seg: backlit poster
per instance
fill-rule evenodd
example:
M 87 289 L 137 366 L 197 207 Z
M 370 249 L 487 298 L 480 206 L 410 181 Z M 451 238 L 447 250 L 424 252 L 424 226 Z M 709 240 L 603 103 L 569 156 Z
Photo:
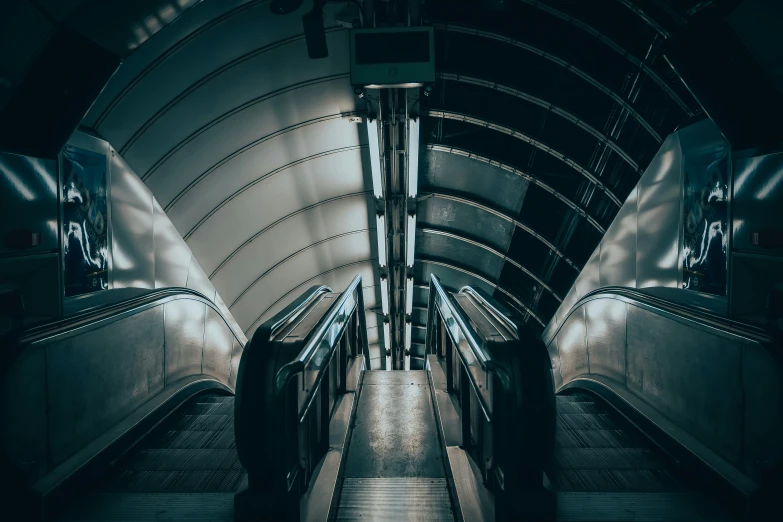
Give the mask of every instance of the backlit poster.
M 727 254 L 728 238 L 728 155 L 725 151 L 718 154 L 711 154 L 689 160 L 686 165 L 684 181 L 683 250 L 683 288 L 716 295 L 726 295 Z
M 63 238 L 64 260 L 64 285 L 65 297 L 74 296 L 108 289 L 109 244 L 108 239 L 107 162 L 106 155 L 67 145 L 63 152 Z

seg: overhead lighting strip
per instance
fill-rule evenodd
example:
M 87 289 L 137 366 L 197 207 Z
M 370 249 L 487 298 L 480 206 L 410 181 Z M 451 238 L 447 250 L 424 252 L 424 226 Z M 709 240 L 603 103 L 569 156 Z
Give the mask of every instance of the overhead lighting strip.
M 416 198 L 417 194 L 419 164 L 419 132 L 420 120 L 411 118 L 408 127 L 409 132 L 408 141 L 408 182 L 407 193 L 409 198 Z
M 378 119 L 370 120 L 368 117 L 367 122 L 368 137 L 373 188 L 373 193 L 375 198 L 380 199 L 383 197 L 383 186 L 381 172 L 380 150 L 379 146 Z

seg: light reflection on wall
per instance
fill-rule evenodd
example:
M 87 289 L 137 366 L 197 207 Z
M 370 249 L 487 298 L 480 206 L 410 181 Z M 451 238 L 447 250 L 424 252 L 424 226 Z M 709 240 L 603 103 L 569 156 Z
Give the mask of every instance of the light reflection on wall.
M 30 189 L 25 182 L 21 179 L 9 168 L 0 161 L 0 171 L 6 179 L 17 191 L 21 197 L 31 202 L 36 200 L 36 196 Z

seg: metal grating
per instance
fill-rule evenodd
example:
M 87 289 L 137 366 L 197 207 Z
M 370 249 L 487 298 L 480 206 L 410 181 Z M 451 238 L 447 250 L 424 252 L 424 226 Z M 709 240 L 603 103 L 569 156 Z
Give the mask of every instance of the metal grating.
M 352 521 L 357 520 L 377 522 L 386 521 L 434 522 L 445 521 L 454 522 L 454 516 L 452 511 L 447 479 L 443 478 L 423 478 L 405 477 L 401 478 L 344 478 L 336 521 Z

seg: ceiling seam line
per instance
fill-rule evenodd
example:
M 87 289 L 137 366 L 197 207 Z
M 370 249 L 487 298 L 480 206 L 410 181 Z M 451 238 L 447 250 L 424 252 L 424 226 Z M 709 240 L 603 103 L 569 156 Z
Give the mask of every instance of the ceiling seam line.
M 554 298 L 560 302 L 563 300 L 550 286 L 531 271 L 520 263 L 488 245 L 465 237 L 455 233 L 429 228 L 418 229 L 423 233 L 440 235 L 453 238 L 481 248 L 510 263 L 527 275 L 552 294 Z
M 513 300 L 543 326 L 546 326 L 542 319 L 533 311 L 523 303 L 514 295 L 497 284 L 482 276 L 464 268 L 428 258 L 420 258 L 421 263 L 433 264 L 461 272 L 482 282 L 502 292 Z
M 592 182 L 598 188 L 608 196 L 618 207 L 622 207 L 622 203 L 616 195 L 598 179 L 595 175 L 565 154 L 526 134 L 518 130 L 499 124 L 465 114 L 451 111 L 426 109 L 422 111 L 422 115 L 435 118 L 444 118 L 471 124 L 499 132 L 520 140 L 548 154 L 564 163 Z
M 690 117 L 693 113 L 688 106 L 660 76 L 650 67 L 641 60 L 613 40 L 602 33 L 585 22 L 573 16 L 568 15 L 550 6 L 546 6 L 538 0 L 520 0 L 526 3 L 551 14 L 581 29 L 591 35 L 628 60 L 631 64 L 640 68 L 665 92 L 669 95 L 676 104 Z
M 326 274 L 354 266 L 367 263 L 372 263 L 373 269 L 377 268 L 374 262 L 378 260 L 374 258 L 357 261 L 334 267 L 318 274 L 302 282 L 291 289 L 266 308 L 258 318 L 250 325 L 246 331 L 248 331 L 260 321 L 268 311 L 283 299 L 299 288 L 308 283 Z
M 337 239 L 364 232 L 368 232 L 372 229 L 367 228 L 363 229 L 359 229 L 338 234 L 323 239 L 310 244 L 300 249 L 281 260 L 269 268 L 260 275 L 238 295 L 228 307 L 229 311 L 258 283 L 266 276 L 276 269 L 285 264 L 302 253 L 310 249 Z
M 497 167 L 514 174 L 532 183 L 555 196 L 562 202 L 575 211 L 603 234 L 605 230 L 599 223 L 582 208 L 561 193 L 542 181 L 537 177 L 527 173 L 513 166 L 472 152 L 466 149 L 430 143 L 426 144 L 427 150 L 431 150 L 459 155 Z
M 634 170 L 639 171 L 639 164 L 613 139 L 574 114 L 552 103 L 531 95 L 524 91 L 498 83 L 470 76 L 450 73 L 438 73 L 438 77 L 442 79 L 480 86 L 498 91 L 532 103 L 553 113 L 572 123 L 590 134 L 600 142 L 604 144 L 624 159 Z
M 276 226 L 282 223 L 292 217 L 309 211 L 320 206 L 344 199 L 355 197 L 362 195 L 366 196 L 372 193 L 369 191 L 362 191 L 338 196 L 324 200 L 308 206 L 286 215 L 272 223 L 253 235 L 228 255 L 213 271 L 209 276 L 210 280 L 237 254 L 245 247 Z
M 301 82 L 256 98 L 233 108 L 219 115 L 192 132 L 173 146 L 151 166 L 141 177 L 145 181 L 150 178 L 173 157 L 184 148 L 199 137 L 225 121 L 247 109 L 272 100 L 277 97 L 294 92 L 301 89 L 348 78 L 348 74 L 339 74 L 315 79 L 311 81 Z M 336 115 L 327 115 L 294 124 L 264 136 L 245 145 L 233 153 L 251 148 L 263 140 L 271 138 L 285 130 L 304 124 L 334 117 Z M 217 165 L 231 157 L 231 154 L 215 164 Z
M 222 65 L 189 85 L 144 122 L 123 145 L 120 150 L 120 154 L 125 154 L 146 130 L 171 109 L 200 88 L 234 67 L 240 64 L 264 53 L 304 39 L 304 34 L 303 34 L 277 41 L 265 46 L 249 52 L 229 62 Z M 345 31 L 345 28 L 340 27 L 338 28 L 333 28 L 327 32 Z
M 292 132 L 320 123 L 337 119 L 342 118 L 345 114 L 334 114 L 298 123 L 266 135 L 238 149 L 211 166 L 201 174 L 193 180 L 170 201 L 165 205 L 164 210 L 168 211 L 170 209 L 191 190 L 202 181 L 221 168 L 246 152 L 269 141 L 286 134 Z
M 194 234 L 196 230 L 218 211 L 233 200 L 254 186 L 284 171 L 307 162 L 334 154 L 359 150 L 368 146 L 364 145 L 356 145 L 354 146 L 344 147 L 319 153 L 300 159 L 269 172 L 244 186 L 223 200 L 206 215 L 192 228 L 184 235 L 185 241 Z
M 506 36 L 465 26 L 452 24 L 436 24 L 435 28 L 443 30 L 483 37 L 503 42 L 527 51 L 552 62 L 569 71 L 609 97 L 622 106 L 661 144 L 663 140 L 660 135 L 623 97 L 588 74 L 564 60 L 552 54 L 520 41 Z
M 203 33 L 218 25 L 224 21 L 241 12 L 267 0 L 254 0 L 225 13 L 218 17 L 210 20 L 206 23 L 192 32 L 180 39 L 146 66 L 129 82 L 123 88 L 112 100 L 96 119 L 95 126 L 100 126 L 108 115 L 111 114 L 118 103 L 142 80 L 159 65 L 164 62 L 183 47 L 200 36 Z
M 422 192 L 422 196 L 431 196 L 437 198 L 456 202 L 468 205 L 486 212 L 506 221 L 527 232 L 537 239 L 565 261 L 570 266 L 579 272 L 580 268 L 575 263 L 548 240 L 529 226 L 514 218 L 502 212 L 465 197 L 436 192 Z

